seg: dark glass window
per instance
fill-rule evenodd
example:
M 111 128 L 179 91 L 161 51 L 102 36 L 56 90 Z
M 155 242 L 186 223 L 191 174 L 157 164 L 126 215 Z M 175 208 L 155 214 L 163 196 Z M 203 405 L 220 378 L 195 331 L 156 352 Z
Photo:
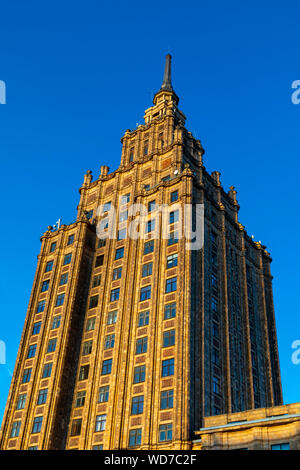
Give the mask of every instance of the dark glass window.
M 92 340 L 88 341 L 87 341 L 83 343 L 83 346 L 82 355 L 86 355 L 91 354 L 92 350 L 92 342 L 93 344 Z
M 45 272 L 49 272 L 52 271 L 53 267 L 53 260 L 49 261 L 48 261 L 46 265 Z
M 151 201 L 148 203 L 148 212 L 151 212 L 155 210 L 156 204 L 155 200 Z
M 142 395 L 138 396 L 136 396 L 132 398 L 131 415 L 134 415 L 143 413 L 144 400 L 144 396 Z
M 92 288 L 99 286 L 101 282 L 101 275 L 97 275 L 93 277 L 92 286 Z
M 112 324 L 116 323 L 117 319 L 117 315 L 118 313 L 117 311 L 113 311 L 108 313 L 107 324 Z
M 31 358 L 35 357 L 37 346 L 37 344 L 36 344 L 29 346 L 27 357 L 27 358 Z
M 13 422 L 11 430 L 10 437 L 18 437 L 19 435 L 21 425 L 21 421 L 17 421 Z
M 22 379 L 22 383 L 28 383 L 30 380 L 31 376 L 32 368 L 29 368 L 24 370 Z
M 118 248 L 116 251 L 115 255 L 115 259 L 121 259 L 124 255 L 124 247 L 120 247 L 122 248 Z
M 173 390 L 167 390 L 161 392 L 160 406 L 160 409 L 166 409 L 173 408 L 173 398 L 174 394 Z
M 75 407 L 80 407 L 84 406 L 86 394 L 86 391 L 81 391 L 77 393 L 76 398 Z
M 139 383 L 141 383 L 145 381 L 145 376 L 146 366 L 144 365 L 140 366 L 138 366 L 134 368 L 134 378 L 133 382 L 134 384 Z
M 179 219 L 179 210 L 175 210 L 177 211 L 171 211 L 169 215 L 169 223 L 172 224 L 178 221 Z
M 170 232 L 169 235 L 168 240 L 168 244 L 169 246 L 174 244 L 178 242 L 178 232 L 176 231 L 172 231 L 174 232 Z
M 48 363 L 46 364 L 45 364 L 43 369 L 42 378 L 47 378 L 51 376 L 53 363 Z
M 138 316 L 138 327 L 148 325 L 149 323 L 149 310 L 141 312 L 140 312 Z
M 45 305 L 46 301 L 44 300 L 40 301 L 39 301 L 37 305 L 37 313 L 43 312 L 45 308 Z
M 46 281 L 43 281 L 41 289 L 41 293 L 42 292 L 48 291 L 49 287 L 49 285 L 50 281 L 48 280 L 44 280 Z
M 177 290 L 177 277 L 173 277 L 166 280 L 165 292 L 168 293 L 172 292 Z
M 151 286 L 144 286 L 146 287 L 142 287 L 140 291 L 140 301 L 144 301 L 150 299 L 151 297 Z
M 104 239 L 99 239 L 98 241 L 97 248 L 101 248 L 105 246 L 106 244 L 106 238 L 102 238 Z
M 79 378 L 80 382 L 82 380 L 86 380 L 88 378 L 89 372 L 89 365 L 85 365 L 80 367 L 79 376 Z
M 53 317 L 52 326 L 51 324 L 51 329 L 54 329 L 59 328 L 61 320 L 61 315 L 56 315 L 58 316 Z
M 172 359 L 169 359 L 162 361 L 162 376 L 164 377 L 174 375 L 174 358 L 170 358 Z
M 67 244 L 68 245 L 72 245 L 74 242 L 75 235 L 73 234 L 72 234 L 68 237 Z
M 172 192 L 171 195 L 171 203 L 172 203 L 178 200 L 178 190 L 176 190 Z
M 115 334 L 110 334 L 105 337 L 105 340 L 104 349 L 109 349 L 114 347 L 115 341 Z
M 115 301 L 119 299 L 120 289 L 118 288 L 111 290 L 110 301 Z
M 18 399 L 16 407 L 17 410 L 24 409 L 27 395 L 26 393 L 24 394 L 20 394 L 18 397 Z
M 46 387 L 45 389 L 41 389 L 39 392 L 37 401 L 37 405 L 45 404 L 47 399 L 48 390 Z
M 56 242 L 53 242 L 50 246 L 50 253 L 54 252 L 56 248 L 56 244 L 57 246 Z
M 168 424 L 163 424 L 159 426 L 159 441 L 161 442 L 168 441 L 172 440 L 172 423 Z
M 72 256 L 72 253 L 67 253 L 69 254 L 66 254 L 64 258 L 63 265 L 67 265 L 70 264 Z
M 107 402 L 109 398 L 109 386 L 107 385 L 108 386 L 103 386 L 99 388 L 99 392 L 98 401 L 100 403 Z
M 100 296 L 96 295 L 91 297 L 90 296 L 89 309 L 97 307 L 98 303 L 98 297 Z
M 168 319 L 176 317 L 176 304 L 174 301 L 173 303 L 167 304 L 165 305 L 164 314 L 164 319 Z
M 81 431 L 82 420 L 81 418 L 79 419 L 75 419 L 72 421 L 71 432 L 71 436 L 75 436 L 80 435 Z
M 135 353 L 138 354 L 144 353 L 147 352 L 147 337 L 143 337 L 136 340 L 136 349 Z
M 111 373 L 112 367 L 112 359 L 107 359 L 109 360 L 104 360 L 102 363 L 102 368 L 101 375 L 106 375 Z
M 142 430 L 141 428 L 137 428 L 139 429 L 130 430 L 129 435 L 129 447 L 132 447 L 137 446 L 141 444 Z
M 95 432 L 97 432 L 104 431 L 106 426 L 106 414 L 101 414 L 103 415 L 97 415 L 96 417 L 95 428 Z
M 103 264 L 104 259 L 104 255 L 102 254 L 100 255 L 99 255 L 96 257 L 95 266 L 96 267 L 102 266 Z
M 95 317 L 88 319 L 86 325 L 86 331 L 89 331 L 94 330 L 95 326 L 96 317 Z
M 176 267 L 178 263 L 178 255 L 179 254 L 175 253 L 168 256 L 167 257 L 167 269 L 169 268 Z
M 63 285 L 67 284 L 68 280 L 68 273 L 65 273 L 61 275 L 60 281 L 59 285 Z
M 127 229 L 125 228 L 121 229 L 118 232 L 117 240 L 120 241 L 118 240 L 122 240 L 126 239 L 127 235 Z
M 41 328 L 41 322 L 37 322 L 33 324 L 33 328 L 32 333 L 34 335 L 39 333 Z
M 172 346 L 175 344 L 175 329 L 170 330 L 166 331 L 163 334 L 163 347 L 167 347 Z
M 116 280 L 121 278 L 122 274 L 122 267 L 117 267 L 119 268 L 115 268 L 113 271 L 113 280 Z
M 56 303 L 55 306 L 59 306 L 63 305 L 64 301 L 65 295 L 64 293 L 60 294 L 59 294 L 56 299 Z
M 146 254 L 152 253 L 154 250 L 154 240 L 150 240 L 144 243 L 144 250 L 143 254 L 145 255 Z
M 142 267 L 142 277 L 145 277 L 153 274 L 152 273 L 153 264 L 151 261 L 150 263 L 144 264 Z

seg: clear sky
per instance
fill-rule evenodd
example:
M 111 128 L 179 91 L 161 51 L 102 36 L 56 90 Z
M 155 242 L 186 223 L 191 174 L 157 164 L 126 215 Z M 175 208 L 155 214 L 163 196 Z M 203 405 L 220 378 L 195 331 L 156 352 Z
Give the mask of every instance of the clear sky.
M 283 388 L 285 403 L 300 401 L 300 366 L 292 363 L 292 342 L 300 339 L 299 262 L 299 202 L 300 106 L 292 103 L 292 82 L 300 78 L 299 55 L 299 1 L 189 1 L 113 2 L 65 0 L 46 2 L 30 0 L 1 2 L 0 57 L 0 79 L 6 83 L 6 104 L 0 106 L 1 199 L 2 207 L 0 239 L 1 261 L 1 318 L 0 339 L 6 343 L 6 365 L 0 365 L 0 421 L 3 413 L 22 330 L 40 246 L 40 235 L 60 217 L 65 224 L 74 221 L 84 173 L 90 169 L 97 179 L 101 165 L 108 164 L 113 171 L 118 166 L 121 153 L 120 139 L 125 131 L 143 122 L 143 111 L 152 104 L 153 93 L 159 89 L 162 82 L 165 53 L 172 53 L 173 86 L 180 99 L 180 108 L 187 116 L 187 127 L 202 143 L 206 150 L 204 161 L 208 171 L 219 170 L 224 188 L 235 185 L 240 206 L 240 221 L 255 238 L 265 243 L 273 258 L 274 293 Z

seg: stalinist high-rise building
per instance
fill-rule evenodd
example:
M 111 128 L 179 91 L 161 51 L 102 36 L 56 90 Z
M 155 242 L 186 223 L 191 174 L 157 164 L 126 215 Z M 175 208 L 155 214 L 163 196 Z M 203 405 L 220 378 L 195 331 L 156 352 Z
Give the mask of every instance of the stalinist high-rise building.
M 99 176 L 93 180 L 90 170 L 84 175 L 75 223 L 48 228 L 41 238 L 41 249 L 1 431 L 1 449 L 191 449 L 205 418 L 283 405 L 272 292 L 271 259 L 265 246 L 249 237 L 238 217 L 239 207 L 234 186 L 227 191 L 222 187 L 219 171 L 208 173 L 203 162 L 204 148 L 185 127 L 185 115 L 178 108 L 179 99 L 171 83 L 171 56 L 167 54 L 163 82 L 153 101 L 153 106 L 145 111 L 144 123 L 133 130 L 127 130 L 122 138 L 122 152 L 120 166 L 113 173 L 103 164 Z M 187 237 L 192 231 L 197 240 Z

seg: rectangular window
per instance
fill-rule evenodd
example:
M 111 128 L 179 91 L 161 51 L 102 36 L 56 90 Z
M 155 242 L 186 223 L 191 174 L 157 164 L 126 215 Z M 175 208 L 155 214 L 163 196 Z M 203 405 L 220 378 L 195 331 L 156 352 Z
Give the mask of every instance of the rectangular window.
M 220 364 L 219 353 L 219 351 L 215 348 L 213 348 L 212 353 L 212 360 L 213 364 L 218 365 Z
M 22 379 L 22 383 L 28 383 L 30 380 L 31 376 L 32 368 L 29 368 L 24 370 Z
M 154 211 L 156 207 L 156 203 L 155 200 L 153 200 L 149 202 L 148 205 L 148 212 L 150 212 Z
M 179 210 L 175 210 L 177 211 L 171 211 L 169 215 L 169 224 L 174 224 L 172 223 L 178 222 L 179 218 Z
M 113 271 L 113 280 L 116 280 L 121 278 L 122 274 L 122 267 L 117 267 L 119 268 L 115 268 Z
M 100 432 L 105 430 L 106 424 L 106 414 L 101 414 L 103 415 L 97 415 L 96 417 L 95 428 L 95 432 Z
M 120 247 L 122 248 L 119 248 L 116 250 L 115 257 L 116 260 L 119 259 L 123 258 L 124 254 L 124 247 Z
M 172 245 L 178 242 L 178 231 L 174 231 L 169 233 L 168 242 L 168 246 Z
M 139 429 L 130 430 L 129 435 L 129 447 L 133 447 L 141 445 L 142 430 L 141 428 L 137 428 Z
M 95 329 L 95 325 L 96 317 L 95 317 L 88 319 L 86 325 L 86 331 L 91 331 Z
M 148 141 L 145 141 L 144 144 L 144 155 L 148 155 L 149 144 Z
M 83 346 L 82 355 L 86 355 L 91 354 L 92 350 L 92 342 L 93 344 L 92 340 L 88 341 L 87 341 L 83 343 Z
M 108 313 L 107 323 L 108 325 L 113 324 L 115 324 L 117 320 L 117 316 L 118 312 L 117 311 L 113 311 Z
M 174 254 L 170 254 L 172 255 L 167 256 L 167 264 L 166 268 L 169 269 L 169 268 L 176 267 L 178 263 L 178 254 L 176 253 Z
M 111 201 L 107 202 L 106 201 L 103 205 L 103 212 L 109 212 L 111 208 Z
M 20 394 L 18 397 L 18 399 L 16 407 L 17 410 L 24 409 L 26 400 L 27 394 Z
M 126 193 L 128 194 L 122 195 L 121 200 L 121 205 L 122 205 L 126 204 L 130 202 L 130 193 Z
M 50 281 L 48 280 L 44 280 L 46 281 L 43 281 L 41 289 L 41 293 L 42 292 L 48 291 L 49 287 L 49 283 Z
M 13 422 L 11 430 L 10 437 L 18 437 L 20 432 L 21 422 L 22 421 L 17 421 Z
M 97 307 L 98 303 L 98 297 L 100 296 L 96 295 L 91 297 L 90 296 L 89 309 Z
M 68 246 L 73 244 L 74 242 L 75 235 L 73 234 L 72 234 L 68 237 L 67 244 Z
M 79 419 L 75 419 L 72 421 L 71 432 L 71 436 L 76 436 L 80 435 L 81 431 L 82 420 L 81 418 Z
M 70 264 L 72 256 L 72 253 L 69 253 L 65 255 L 64 258 L 63 265 L 67 265 Z
M 144 243 L 144 250 L 143 254 L 146 255 L 144 254 L 149 254 L 153 252 L 154 250 L 154 240 L 150 240 Z
M 145 232 L 148 233 L 149 233 L 155 230 L 155 219 L 151 219 L 146 222 Z
M 52 369 L 53 363 L 49 363 L 45 364 L 43 369 L 42 378 L 47 378 L 51 376 Z
M 55 339 L 50 339 L 48 343 L 47 352 L 48 353 L 54 352 L 56 348 L 57 338 L 53 338 Z
M 163 347 L 167 347 L 175 345 L 175 329 L 173 329 L 171 330 L 165 331 L 163 334 Z
M 100 403 L 107 402 L 109 398 L 109 386 L 107 385 L 108 386 L 103 386 L 99 388 L 98 402 Z
M 101 276 L 100 274 L 93 277 L 92 285 L 92 288 L 99 286 L 101 282 Z
M 58 316 L 53 317 L 52 326 L 51 324 L 51 329 L 54 329 L 59 328 L 61 320 L 61 315 L 56 315 Z
M 161 392 L 160 403 L 160 409 L 166 409 L 173 408 L 173 398 L 174 394 L 173 390 L 167 390 Z
M 61 275 L 59 284 L 60 286 L 63 285 L 67 284 L 68 280 L 68 273 L 65 273 Z
M 39 392 L 37 401 L 37 405 L 41 405 L 46 403 L 47 398 L 48 390 L 46 387 L 45 389 L 41 389 Z
M 175 318 L 176 316 L 176 304 L 174 301 L 173 303 L 167 304 L 165 306 L 164 313 L 164 317 L 165 321 L 167 319 Z
M 31 358 L 35 357 L 37 346 L 37 344 L 36 344 L 29 346 L 27 357 L 27 358 Z
M 55 306 L 57 306 L 55 307 L 60 306 L 64 304 L 65 293 L 61 293 L 63 294 L 60 294 L 57 296 Z
M 217 323 L 213 322 L 212 329 L 212 333 L 215 338 L 219 338 L 219 327 Z
M 143 337 L 136 340 L 136 349 L 135 354 L 141 354 L 147 352 L 147 337 Z
M 37 313 L 43 312 L 45 308 L 45 305 L 46 301 L 44 300 L 40 301 L 39 301 L 37 305 Z
M 140 366 L 138 366 L 134 368 L 134 378 L 133 382 L 134 384 L 139 383 L 141 383 L 145 381 L 145 376 L 146 366 L 144 365 Z
M 177 290 L 177 277 L 173 277 L 166 280 L 165 291 L 167 293 L 173 292 Z
M 288 443 L 281 443 L 279 444 L 275 444 L 271 445 L 271 450 L 290 450 L 290 444 Z
M 117 301 L 119 299 L 120 289 L 121 288 L 117 288 L 112 290 L 111 291 L 110 299 L 111 303 L 113 301 Z
M 172 439 L 172 423 L 168 424 L 163 424 L 159 426 L 159 441 L 162 442 L 167 441 L 171 441 Z
M 49 272 L 52 271 L 53 267 L 53 260 L 49 261 L 48 261 L 46 265 L 45 272 Z
M 75 407 L 80 407 L 84 406 L 86 394 L 86 391 L 81 391 L 77 393 L 76 398 Z
M 101 239 L 101 237 L 98 241 L 97 248 L 101 248 L 105 246 L 106 244 L 106 238 Z
M 111 373 L 112 367 L 112 359 L 107 359 L 102 362 L 102 366 L 101 375 L 107 375 Z
M 134 159 L 134 148 L 132 148 L 131 147 L 129 156 L 129 160 L 131 163 Z
M 149 315 L 150 311 L 148 310 L 146 311 L 140 312 L 138 316 L 138 327 L 145 326 L 149 324 Z
M 50 247 L 50 253 L 54 252 L 56 248 L 56 242 L 53 242 Z
M 131 415 L 134 415 L 143 413 L 144 400 L 144 396 L 142 395 L 138 396 L 136 396 L 132 398 Z
M 176 190 L 172 192 L 171 195 L 171 203 L 172 203 L 178 200 L 178 190 Z
M 211 308 L 213 312 L 218 312 L 218 299 L 216 297 L 212 296 L 211 301 Z
M 142 287 L 140 291 L 140 301 L 144 301 L 150 299 L 151 297 L 151 287 L 150 285 L 148 286 Z
M 217 377 L 213 377 L 213 392 L 219 394 L 220 392 L 220 379 Z
M 145 277 L 153 274 L 152 273 L 153 264 L 151 261 L 150 263 L 144 264 L 142 267 L 142 277 Z
M 102 266 L 104 261 L 104 255 L 102 254 L 100 255 L 99 255 L 96 257 L 95 266 L 96 267 Z
M 125 228 L 118 230 L 118 234 L 117 238 L 118 242 L 119 240 L 123 240 L 126 239 L 127 235 L 127 229 Z
M 33 324 L 32 336 L 33 335 L 38 334 L 40 332 L 41 326 L 41 322 L 37 322 Z
M 127 211 L 120 212 L 119 218 L 119 222 L 123 222 L 127 220 L 128 218 L 128 211 L 126 210 Z
M 163 360 L 162 363 L 162 377 L 170 376 L 174 375 L 174 358 L 170 358 L 172 359 Z
M 84 380 L 86 380 L 88 378 L 89 372 L 89 365 L 85 365 L 80 367 L 79 376 L 79 381 Z
M 115 334 L 110 334 L 105 337 L 105 340 L 104 349 L 109 349 L 114 347 L 115 341 Z

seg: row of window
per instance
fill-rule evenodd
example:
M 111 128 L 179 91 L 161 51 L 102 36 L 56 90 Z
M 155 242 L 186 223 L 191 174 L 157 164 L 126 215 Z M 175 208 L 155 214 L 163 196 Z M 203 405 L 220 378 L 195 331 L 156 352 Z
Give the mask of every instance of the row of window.
M 67 253 L 64 257 L 63 262 L 63 266 L 65 266 L 71 263 L 72 255 L 72 253 Z M 49 272 L 52 271 L 54 262 L 55 261 L 51 260 L 46 263 L 46 265 L 45 272 Z
M 75 235 L 76 234 L 73 234 L 69 235 L 69 236 L 67 240 L 67 246 L 69 246 L 73 244 L 74 243 Z M 53 242 L 50 246 L 50 253 L 52 253 L 56 250 L 57 244 L 57 242 Z

